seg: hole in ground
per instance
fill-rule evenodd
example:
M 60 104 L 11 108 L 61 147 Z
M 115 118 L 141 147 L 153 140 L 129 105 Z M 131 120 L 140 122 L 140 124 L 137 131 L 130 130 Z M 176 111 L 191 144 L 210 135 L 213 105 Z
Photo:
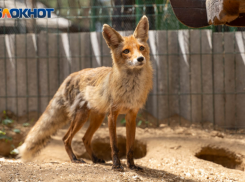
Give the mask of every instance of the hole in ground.
M 92 149 L 96 156 L 107 161 L 111 160 L 111 156 L 110 139 L 109 137 L 104 137 L 106 138 L 97 138 L 92 141 Z M 75 141 L 72 143 L 72 147 L 77 157 L 91 160 L 90 156 L 88 154 L 85 150 L 85 149 L 84 145 L 82 141 Z M 138 140 L 135 140 L 134 147 L 134 158 L 137 159 L 142 158 L 145 156 L 146 156 L 147 151 L 147 147 L 145 143 Z M 119 152 L 119 156 L 122 160 L 122 158 L 126 158 L 126 137 L 119 135 L 117 137 Z
M 235 153 L 230 151 L 226 149 L 213 147 L 211 146 L 208 146 L 204 147 L 195 155 L 197 158 L 213 162 L 227 168 L 240 170 L 244 171 L 244 167 L 243 160 L 240 156 Z

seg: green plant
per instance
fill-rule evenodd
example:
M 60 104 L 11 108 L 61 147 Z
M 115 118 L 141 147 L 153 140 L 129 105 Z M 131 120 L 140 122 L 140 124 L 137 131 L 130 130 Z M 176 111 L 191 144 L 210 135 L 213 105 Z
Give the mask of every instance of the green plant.
M 137 126 L 141 126 L 144 122 L 147 126 L 149 125 L 153 125 L 151 123 L 143 118 L 141 114 L 138 114 L 136 118 L 139 119 L 139 123 L 138 121 Z M 125 124 L 126 122 L 125 118 L 123 118 L 120 122 L 121 124 Z
M 24 128 L 25 127 L 27 127 L 31 124 L 27 123 L 23 123 Z
M 2 124 L 7 125 L 8 125 L 14 122 L 13 120 L 8 118 L 6 111 L 5 110 L 3 111 L 4 119 L 2 120 Z
M 7 136 L 6 137 L 6 132 L 5 132 L 1 130 L 0 131 L 0 139 L 5 139 L 6 140 L 10 138 Z
M 120 122 L 121 124 L 125 124 L 126 122 L 125 118 L 124 120 L 123 118 Z
M 30 123 L 33 123 L 34 121 L 34 119 L 31 119 Z
M 10 154 L 15 155 L 19 154 L 19 153 L 18 149 L 13 149 L 10 153 Z
M 8 118 L 6 111 L 4 109 L 3 113 L 3 117 L 1 122 L 2 124 L 2 130 L 0 130 L 0 140 L 5 140 L 5 142 L 11 141 L 12 139 L 12 137 L 7 136 L 5 130 L 6 126 L 8 126 L 14 122 L 14 120 Z
M 6 135 L 6 132 L 0 130 L 0 135 Z
M 4 109 L 3 113 L 6 118 L 7 116 L 6 115 L 6 111 Z
M 20 133 L 20 130 L 18 129 L 14 129 L 12 130 L 16 133 Z
M 5 139 L 5 142 L 11 141 L 12 139 L 12 137 L 9 137 L 5 135 L 0 135 L 0 140 L 3 139 Z
M 5 119 L 1 122 L 5 125 L 8 125 L 14 122 L 13 120 L 9 119 Z
M 140 120 L 137 125 L 138 126 L 140 126 L 142 124 L 142 120 Z

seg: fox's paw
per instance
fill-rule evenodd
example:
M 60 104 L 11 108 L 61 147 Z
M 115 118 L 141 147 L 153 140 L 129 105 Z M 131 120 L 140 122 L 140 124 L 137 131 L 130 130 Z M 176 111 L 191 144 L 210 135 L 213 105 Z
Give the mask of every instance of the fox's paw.
M 124 170 L 124 168 L 120 165 L 116 165 L 118 166 L 113 165 L 112 168 L 112 169 L 116 171 L 123 172 Z
M 103 159 L 97 158 L 93 153 L 92 158 L 93 163 L 105 163 L 105 161 Z
M 74 159 L 70 162 L 75 163 L 86 163 L 84 160 L 80 159 Z
M 139 171 L 143 171 L 143 168 L 133 165 L 129 165 L 128 168 L 132 170 Z
M 103 159 L 95 158 L 93 159 L 93 163 L 105 163 L 105 161 Z

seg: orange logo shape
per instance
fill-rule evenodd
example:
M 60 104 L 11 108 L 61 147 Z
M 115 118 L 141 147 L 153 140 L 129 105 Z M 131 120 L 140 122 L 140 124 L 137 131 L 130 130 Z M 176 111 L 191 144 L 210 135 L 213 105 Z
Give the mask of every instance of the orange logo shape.
M 4 18 L 6 14 L 7 18 L 12 18 L 12 17 L 8 9 L 4 8 L 6 9 L 3 9 L 2 16 L 2 18 Z

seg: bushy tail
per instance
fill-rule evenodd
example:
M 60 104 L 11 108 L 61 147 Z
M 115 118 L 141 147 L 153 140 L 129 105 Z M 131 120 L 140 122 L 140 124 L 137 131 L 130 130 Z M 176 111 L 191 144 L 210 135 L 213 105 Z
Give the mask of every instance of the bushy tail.
M 67 113 L 65 108 L 60 97 L 54 97 L 50 102 L 48 106 L 45 111 L 34 126 L 30 131 L 27 136 L 24 143 L 19 147 L 18 148 L 19 153 L 19 157 L 21 157 L 22 161 L 26 162 L 31 160 L 37 152 L 38 152 L 43 148 L 44 148 L 47 143 L 51 137 L 52 133 L 53 134 L 60 128 L 69 121 Z

